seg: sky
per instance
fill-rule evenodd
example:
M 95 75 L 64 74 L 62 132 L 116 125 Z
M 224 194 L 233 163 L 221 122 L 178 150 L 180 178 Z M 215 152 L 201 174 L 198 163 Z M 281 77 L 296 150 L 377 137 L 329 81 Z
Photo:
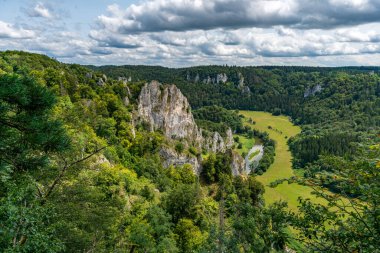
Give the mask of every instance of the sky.
M 100 65 L 119 65 L 130 64 L 159 65 L 171 67 L 180 67 L 215 64 L 220 65 L 291 65 L 314 66 L 350 66 L 361 65 L 380 66 L 380 0 L 0 0 L 0 50 L 22 50 L 44 54 L 63 62 L 72 63 Z

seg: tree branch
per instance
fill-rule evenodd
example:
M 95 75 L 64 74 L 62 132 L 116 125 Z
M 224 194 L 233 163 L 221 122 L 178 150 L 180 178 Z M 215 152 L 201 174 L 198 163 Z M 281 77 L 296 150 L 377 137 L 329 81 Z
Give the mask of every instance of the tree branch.
M 106 146 L 96 150 L 92 153 L 76 161 L 69 164 L 65 161 L 65 164 L 61 170 L 59 174 L 55 179 L 51 185 L 48 189 L 44 197 L 43 198 L 43 204 L 46 200 L 51 194 L 68 169 L 73 166 L 86 160 L 90 158 L 101 151 L 106 148 Z

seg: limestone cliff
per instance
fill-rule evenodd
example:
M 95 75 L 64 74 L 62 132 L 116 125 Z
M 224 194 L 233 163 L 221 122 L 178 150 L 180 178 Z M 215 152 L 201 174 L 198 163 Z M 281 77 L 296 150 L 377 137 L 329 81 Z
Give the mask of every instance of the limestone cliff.
M 232 132 L 231 128 L 229 128 L 226 133 L 226 137 L 225 144 L 227 149 L 231 149 L 233 147 L 234 143 L 233 135 Z
M 197 157 L 186 154 L 180 154 L 170 148 L 164 147 L 160 150 L 159 154 L 162 157 L 164 161 L 163 163 L 164 167 L 169 167 L 170 165 L 181 166 L 185 164 L 191 164 L 194 170 L 194 173 L 199 175 L 201 171 L 201 157 Z
M 138 113 L 139 119 L 146 121 L 149 125 L 152 131 L 160 129 L 168 139 L 185 139 L 189 141 L 200 142 L 201 140 L 201 136 L 192 114 L 190 106 L 187 99 L 175 85 L 168 85 L 166 86 L 162 85 L 156 81 L 152 81 L 151 83 L 145 84 L 139 96 Z
M 203 137 L 203 148 L 204 148 L 209 151 L 215 153 L 219 152 L 223 153 L 227 150 L 232 148 L 234 143 L 232 132 L 233 131 L 229 128 L 226 133 L 226 138 L 223 138 L 218 132 L 214 132 L 211 136 L 205 137 Z
M 244 158 L 241 155 L 234 151 L 233 150 L 231 156 L 232 160 L 231 165 L 232 170 L 232 174 L 235 176 L 243 174 L 246 166 Z
M 186 149 L 192 146 L 196 147 L 199 151 L 203 149 L 216 153 L 219 152 L 224 153 L 232 148 L 234 143 L 233 136 L 230 128 L 226 133 L 226 138 L 223 138 L 217 131 L 206 137 L 202 137 L 202 130 L 198 128 L 193 117 L 190 106 L 187 99 L 175 85 L 163 85 L 155 81 L 153 81 L 144 85 L 139 96 L 139 101 L 136 120 L 146 122 L 152 132 L 158 130 L 162 131 L 169 141 L 179 140 L 183 143 Z M 188 153 L 179 154 L 170 147 L 163 147 L 160 152 L 160 156 L 163 158 L 165 166 L 174 165 L 181 165 L 188 163 L 192 165 L 195 173 L 200 173 L 201 158 Z M 239 161 L 237 153 L 233 153 L 233 162 L 231 165 L 235 174 L 241 172 L 241 160 L 245 161 L 242 157 Z

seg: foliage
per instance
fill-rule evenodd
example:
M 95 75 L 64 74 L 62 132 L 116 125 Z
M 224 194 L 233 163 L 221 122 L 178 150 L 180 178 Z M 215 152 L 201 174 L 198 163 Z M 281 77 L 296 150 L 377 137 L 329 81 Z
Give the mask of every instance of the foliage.
M 225 174 L 227 175 L 231 175 L 232 171 L 231 166 L 231 157 L 232 153 L 230 152 L 226 154 L 217 153 L 219 154 L 210 154 L 202 163 L 202 175 L 208 183 L 218 182 L 221 177 L 221 175 Z
M 60 63 L 48 57 L 24 52 L 8 51 L 0 53 L 0 252 L 264 252 L 283 251 L 290 240 L 287 230 L 289 224 L 300 231 L 299 237 L 312 251 L 343 252 L 375 252 L 379 246 L 378 241 L 378 151 L 376 146 L 367 154 L 357 143 L 374 143 L 379 125 L 379 75 L 368 75 L 368 69 L 354 68 L 350 69 L 245 67 L 214 66 L 174 69 L 150 66 L 88 67 Z M 298 166 L 304 166 L 307 179 L 302 183 L 328 187 L 341 195 L 317 193 L 329 201 L 331 208 L 312 204 L 307 199 L 300 202 L 300 213 L 285 214 L 286 204 L 280 202 L 266 207 L 263 199 L 264 187 L 254 176 L 231 177 L 231 154 L 207 154 L 203 162 L 204 169 L 199 180 L 189 165 L 164 168 L 158 151 L 164 146 L 171 145 L 179 152 L 188 152 L 196 156 L 200 153 L 195 148 L 167 142 L 160 131 L 151 132 L 142 124 L 134 124 L 132 116 L 143 82 L 152 79 L 177 84 L 189 99 L 198 122 L 211 131 L 231 129 L 252 138 L 257 137 L 265 143 L 267 158 L 263 158 L 263 171 L 269 165 L 274 154 L 275 143 L 265 133 L 242 127 L 241 119 L 233 109 L 263 110 L 292 116 L 295 123 L 302 124 L 303 133 L 289 141 Z M 199 83 L 217 73 L 227 73 L 227 83 Z M 320 83 L 322 90 L 312 95 L 304 93 Z M 339 199 L 342 194 L 351 202 L 348 209 Z M 117 77 L 130 77 L 133 81 L 126 81 Z M 193 81 L 198 73 L 200 82 Z
M 51 118 L 55 98 L 52 93 L 40 85 L 32 78 L 25 77 L 15 74 L 0 75 L 0 174 L 1 178 L 0 185 L 0 250 L 6 252 L 30 252 L 37 251 L 54 252 L 62 249 L 63 245 L 54 235 L 55 229 L 50 220 L 55 214 L 54 209 L 47 207 L 42 200 L 41 192 L 37 192 L 38 180 L 31 175 L 40 171 L 48 171 L 52 165 L 50 159 L 51 155 L 68 150 L 70 146 L 69 139 L 60 122 Z
M 329 205 L 312 204 L 308 199 L 300 199 L 300 214 L 291 214 L 293 226 L 301 232 L 297 234 L 299 240 L 307 244 L 310 251 L 316 252 L 377 252 L 380 247 L 378 239 L 380 235 L 379 224 L 379 210 L 380 176 L 379 169 L 376 165 L 379 161 L 380 153 L 378 147 L 375 147 L 357 160 L 347 163 L 348 166 L 330 167 L 329 172 L 340 179 L 340 184 L 336 186 L 339 190 L 340 194 L 332 194 L 326 192 L 317 187 L 324 185 L 326 174 L 326 170 L 319 170 L 313 175 L 312 179 L 308 179 L 307 184 L 313 183 L 315 190 L 315 194 L 319 197 L 326 199 Z M 355 194 L 356 198 L 349 196 Z
M 235 132 L 241 132 L 243 129 L 243 125 L 241 120 L 237 112 L 228 110 L 222 107 L 214 105 L 212 106 L 205 106 L 193 111 L 194 118 L 195 118 L 198 125 L 202 128 L 208 130 L 212 132 L 218 132 L 224 135 L 229 127 Z

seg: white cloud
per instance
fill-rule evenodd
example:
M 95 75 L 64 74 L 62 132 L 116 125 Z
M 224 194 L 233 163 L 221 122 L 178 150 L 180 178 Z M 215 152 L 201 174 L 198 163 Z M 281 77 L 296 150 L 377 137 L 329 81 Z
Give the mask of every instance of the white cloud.
M 380 13 L 380 1 L 360 0 L 324 0 L 312 1 L 290 0 L 161 0 L 143 0 L 137 4 L 124 8 L 116 4 L 108 6 L 105 14 L 100 15 L 87 34 L 76 33 L 74 28 L 68 27 L 66 17 L 61 15 L 56 6 L 52 7 L 46 2 L 39 2 L 23 12 L 27 14 L 27 20 L 20 20 L 15 25 L 0 21 L 0 49 L 8 49 L 29 50 L 49 55 L 65 61 L 91 64 L 148 64 L 172 66 L 181 66 L 213 64 L 256 65 L 264 64 L 289 65 L 355 65 L 359 64 L 372 65 L 379 63 L 380 41 L 380 16 L 373 13 Z
M 20 27 L 17 27 L 11 24 L 4 22 L 0 20 L 0 38 L 4 38 L 21 39 L 31 38 L 36 36 L 35 32 L 31 30 L 24 29 Z
M 271 27 L 280 25 L 289 27 L 306 29 L 315 28 L 331 28 L 349 25 L 356 25 L 380 21 L 380 0 L 321 0 L 315 1 L 293 0 L 199 0 L 192 1 L 184 0 L 154 0 L 152 1 L 143 1 L 124 9 L 115 4 L 108 7 L 108 14 L 98 16 L 98 22 L 101 27 L 116 33 L 128 34 L 133 33 L 163 31 L 184 31 L 201 29 L 206 30 L 218 28 L 227 28 L 232 29 L 248 27 Z
M 50 19 L 54 17 L 52 13 L 51 14 L 51 10 L 42 3 L 40 2 L 38 2 L 33 8 L 33 9 L 27 11 L 28 15 L 31 17 L 41 17 L 45 18 Z

